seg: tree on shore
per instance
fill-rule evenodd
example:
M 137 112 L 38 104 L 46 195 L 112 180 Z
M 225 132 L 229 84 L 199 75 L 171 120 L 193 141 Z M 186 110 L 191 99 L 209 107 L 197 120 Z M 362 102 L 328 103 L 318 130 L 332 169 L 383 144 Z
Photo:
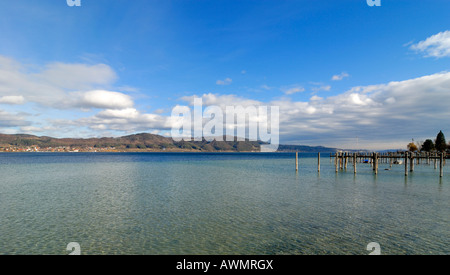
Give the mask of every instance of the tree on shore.
M 437 151 L 442 152 L 446 150 L 447 148 L 446 140 L 444 135 L 442 131 L 440 131 L 437 136 L 435 142 L 435 147 Z
M 412 152 L 414 152 L 418 151 L 418 146 L 413 142 L 412 142 L 407 145 L 407 149 Z
M 421 151 L 428 152 L 430 152 L 435 150 L 435 146 L 434 142 L 430 139 L 428 139 L 422 144 Z

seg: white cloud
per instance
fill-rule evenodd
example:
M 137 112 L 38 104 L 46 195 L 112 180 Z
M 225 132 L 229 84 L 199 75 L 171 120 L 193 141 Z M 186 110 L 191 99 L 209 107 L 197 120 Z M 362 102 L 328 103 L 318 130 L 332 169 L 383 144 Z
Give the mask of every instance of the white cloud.
M 1 104 L 20 105 L 25 103 L 25 98 L 22 96 L 2 96 L 4 97 L 0 97 L 0 104 Z
M 89 65 L 85 64 L 75 64 L 53 63 L 42 66 L 30 65 L 24 65 L 12 59 L 0 55 L 0 104 L 18 105 L 27 102 L 36 104 L 37 109 L 45 108 L 43 118 L 38 124 L 34 118 L 34 123 L 27 120 L 27 116 L 31 114 L 11 113 L 0 110 L 0 127 L 5 128 L 1 131 L 33 133 L 38 132 L 46 134 L 55 132 L 59 136 L 65 133 L 80 133 L 83 127 L 102 129 L 101 121 L 104 121 L 103 128 L 107 129 L 112 128 L 121 131 L 119 124 L 125 123 L 121 129 L 133 128 L 134 124 L 141 125 L 151 121 L 152 117 L 141 113 L 133 108 L 134 104 L 133 99 L 126 94 L 109 90 L 117 76 L 112 68 L 104 64 Z M 68 119 L 56 121 L 48 118 L 49 113 L 75 116 L 73 112 L 80 110 L 84 112 L 90 112 L 93 108 L 104 109 L 92 118 L 85 118 L 86 125 L 81 124 L 82 119 L 68 120 Z M 124 86 L 120 90 L 135 91 L 132 87 Z M 127 123 L 132 123 L 128 127 Z
M 232 83 L 232 79 L 231 78 L 227 78 L 223 80 L 217 80 L 216 83 L 218 85 L 230 85 Z
M 344 72 L 343 72 L 340 74 L 332 76 L 332 80 L 335 81 L 339 81 L 344 79 L 345 78 L 351 76 L 348 73 Z
M 310 100 L 310 101 L 314 101 L 323 100 L 323 98 L 315 95 L 311 97 Z
M 445 102 L 450 102 L 450 73 L 444 72 L 419 78 L 371 86 L 355 87 L 342 94 L 319 100 L 312 99 L 308 102 L 301 104 L 297 102 L 280 102 L 280 110 L 288 109 L 290 113 L 283 115 L 283 124 L 280 129 L 292 129 L 299 132 L 285 130 L 285 139 L 291 136 L 291 140 L 318 142 L 322 144 L 334 145 L 340 147 L 355 147 L 353 137 L 359 136 L 361 142 L 360 145 L 369 148 L 379 149 L 389 147 L 389 144 L 401 143 L 413 137 L 432 137 L 436 131 L 450 124 L 450 110 Z M 316 111 L 312 113 L 307 111 L 310 106 L 314 107 Z M 326 136 L 317 134 L 326 132 Z M 380 148 L 374 148 L 375 144 Z
M 329 91 L 331 90 L 331 86 L 329 85 L 323 85 L 318 87 L 314 87 L 311 89 L 315 92 L 324 91 Z
M 46 65 L 45 69 L 37 74 L 31 75 L 33 76 L 41 81 L 60 88 L 74 90 L 89 89 L 92 87 L 97 85 L 104 86 L 114 82 L 117 78 L 116 73 L 108 66 L 104 64 L 90 65 L 80 64 L 51 63 L 53 64 Z
M 105 110 L 91 117 L 83 118 L 76 120 L 75 123 L 78 127 L 87 127 L 93 130 L 107 130 L 123 132 L 147 132 L 152 129 L 156 130 L 167 129 L 171 129 L 170 117 L 153 114 L 144 114 L 132 108 L 131 109 L 119 110 Z
M 136 118 L 140 115 L 138 111 L 139 110 L 137 110 L 133 108 L 128 108 L 119 110 L 115 109 L 109 109 L 101 111 L 97 116 L 99 117 L 106 118 L 120 118 L 131 119 Z
M 450 57 L 450 31 L 444 31 L 427 38 L 427 39 L 419 42 L 419 43 L 411 45 L 410 49 L 420 52 L 424 53 L 426 57 L 435 57 L 439 58 L 446 57 Z
M 265 84 L 264 84 L 259 87 L 265 90 L 270 90 L 273 88 Z
M 136 88 L 128 86 L 121 86 L 116 88 L 118 89 L 116 90 L 123 92 L 136 93 L 140 92 L 140 90 Z
M 80 97 L 76 104 L 81 107 L 90 107 L 104 109 L 119 109 L 117 110 L 133 107 L 134 103 L 130 96 L 117 92 L 101 90 L 95 90 L 79 94 Z
M 450 72 L 443 72 L 418 78 L 375 85 L 354 87 L 341 94 L 327 97 L 312 96 L 309 100 L 295 101 L 285 98 L 265 102 L 230 94 L 224 95 L 208 93 L 200 95 L 204 106 L 218 105 L 222 108 L 229 106 L 279 106 L 281 143 L 325 145 L 354 149 L 357 136 L 361 147 L 379 149 L 403 144 L 413 138 L 420 139 L 431 138 L 441 129 L 450 131 L 450 109 L 447 104 L 450 100 Z M 48 121 L 49 126 L 43 121 L 36 125 L 30 121 L 30 114 L 9 112 L 0 109 L 0 127 L 2 132 L 12 132 L 16 129 L 26 132 L 39 132 L 47 135 L 51 131 L 60 135 L 79 133 L 93 133 L 97 135 L 101 133 L 145 132 L 171 129 L 171 117 L 158 114 L 147 114 L 136 109 L 133 99 L 127 94 L 108 90 L 116 77 L 112 69 L 105 65 L 91 66 L 66 66 L 56 63 L 31 73 L 27 68 L 14 60 L 0 56 L 0 104 L 22 104 L 26 102 L 33 102 L 51 109 L 85 108 L 91 110 L 95 108 L 101 109 L 94 115 L 90 114 L 88 117 Z M 314 89 L 324 91 L 330 90 L 332 86 L 316 83 Z M 283 92 L 301 92 L 301 86 L 288 86 Z M 65 75 L 62 71 L 70 71 L 82 78 L 77 80 Z M 67 85 L 63 81 L 49 79 L 49 75 L 66 77 Z M 181 100 L 192 106 L 194 96 L 185 96 Z M 97 76 L 91 78 L 81 71 L 89 72 Z M 58 67 L 62 72 L 56 73 Z
M 26 126 L 22 126 L 24 127 L 20 127 L 20 133 L 28 134 L 32 134 L 39 133 L 47 131 L 58 130 L 53 127 L 46 126 L 46 127 L 27 126 Z
M 3 98 L 5 100 L 19 104 L 21 95 L 28 102 L 36 103 L 43 106 L 61 109 L 77 107 L 73 103 L 73 91 L 79 91 L 84 92 L 101 88 L 109 87 L 117 78 L 115 72 L 108 66 L 104 64 L 91 65 L 83 64 L 75 64 L 53 63 L 44 66 L 28 65 L 23 65 L 13 59 L 0 55 L 0 97 L 9 97 L 13 96 L 17 98 Z
M 164 109 L 156 109 L 156 111 L 155 109 L 153 113 L 158 114 L 162 114 L 166 112 Z
M 287 95 L 291 95 L 297 93 L 304 92 L 305 90 L 306 89 L 300 86 L 294 86 L 296 87 L 284 88 L 281 90 Z
M 447 104 L 450 100 L 450 72 L 444 72 L 418 78 L 384 84 L 355 87 L 339 95 L 324 97 L 313 96 L 309 101 L 293 101 L 289 99 L 282 99 L 266 102 L 230 95 L 206 94 L 202 95 L 203 105 L 234 106 L 280 106 L 280 135 L 281 143 L 320 145 L 336 146 L 342 148 L 356 148 L 356 136 L 359 140 L 358 147 L 372 149 L 401 148 L 412 138 L 420 139 L 431 138 L 440 130 L 450 129 L 450 109 Z M 194 97 L 184 97 L 184 100 L 192 104 Z
M 21 113 L 11 113 L 0 109 L 0 127 L 11 127 L 26 126 L 30 126 L 32 122 L 28 121 L 27 122 L 27 117 L 25 114 Z
M 223 95 L 208 93 L 209 94 L 204 94 L 200 96 L 196 95 L 183 97 L 180 99 L 188 103 L 191 107 L 194 103 L 194 98 L 198 97 L 202 97 L 202 102 L 204 106 L 209 106 L 214 105 L 222 107 L 231 106 L 235 106 L 240 105 L 246 107 L 246 106 L 257 105 L 261 104 L 261 102 L 256 100 L 248 99 L 234 95 Z

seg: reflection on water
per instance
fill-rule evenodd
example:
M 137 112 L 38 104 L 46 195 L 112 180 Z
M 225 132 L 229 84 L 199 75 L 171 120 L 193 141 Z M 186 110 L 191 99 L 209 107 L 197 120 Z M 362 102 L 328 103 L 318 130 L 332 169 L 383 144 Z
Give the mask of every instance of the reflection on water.
M 0 154 L 1 179 L 0 184 L 0 254 L 67 254 L 66 247 L 69 242 L 80 242 L 82 254 L 369 254 L 365 247 L 372 242 L 380 243 L 382 254 L 448 254 L 450 245 L 449 177 L 439 178 L 439 172 L 427 165 L 417 166 L 415 172 L 405 179 L 403 166 L 394 166 L 389 172 L 381 164 L 379 175 L 374 176 L 370 165 L 358 164 L 358 175 L 354 174 L 352 169 L 336 174 L 332 162 L 322 162 L 321 173 L 317 174 L 317 159 L 303 155 L 300 159 L 299 172 L 295 173 L 295 161 L 292 154 L 163 154 L 126 153 L 122 154 Z

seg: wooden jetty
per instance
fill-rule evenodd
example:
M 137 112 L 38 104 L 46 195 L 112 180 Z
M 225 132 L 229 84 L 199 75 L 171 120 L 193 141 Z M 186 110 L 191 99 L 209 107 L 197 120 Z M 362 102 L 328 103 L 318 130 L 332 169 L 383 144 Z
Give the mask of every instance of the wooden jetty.
M 379 172 L 379 164 L 389 164 L 389 171 L 395 165 L 404 165 L 405 169 L 405 176 L 408 176 L 409 173 L 413 173 L 416 165 L 426 164 L 430 166 L 433 161 L 434 165 L 434 169 L 437 169 L 439 162 L 439 176 L 443 178 L 446 161 L 450 156 L 445 153 L 435 152 L 432 153 L 428 152 L 404 152 L 376 153 L 378 152 L 368 153 L 337 152 L 330 154 L 330 162 L 334 157 L 335 170 L 337 174 L 340 171 L 347 171 L 349 163 L 352 163 L 354 174 L 357 174 L 357 163 L 367 163 L 371 165 L 376 176 Z M 321 168 L 321 156 L 318 152 L 318 171 L 320 174 Z M 298 171 L 298 152 L 296 152 L 296 171 Z

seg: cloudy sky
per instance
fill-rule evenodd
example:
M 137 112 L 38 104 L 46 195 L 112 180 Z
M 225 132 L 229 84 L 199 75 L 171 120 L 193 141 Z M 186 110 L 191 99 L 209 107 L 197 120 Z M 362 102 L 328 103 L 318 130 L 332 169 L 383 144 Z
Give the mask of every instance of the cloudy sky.
M 319 1 L 301 0 L 132 0 L 81 0 L 82 7 L 69 7 L 65 0 L 2 0 L 0 12 L 0 133 L 22 133 L 60 137 L 85 137 L 116 136 L 144 132 L 166 135 L 171 133 L 170 112 L 176 105 L 189 105 L 194 97 L 202 97 L 204 105 L 280 106 L 280 142 L 284 144 L 320 145 L 347 148 L 382 149 L 403 148 L 412 139 L 419 141 L 434 137 L 441 130 L 450 135 L 450 0 L 382 0 L 382 7 L 369 7 L 365 0 Z

